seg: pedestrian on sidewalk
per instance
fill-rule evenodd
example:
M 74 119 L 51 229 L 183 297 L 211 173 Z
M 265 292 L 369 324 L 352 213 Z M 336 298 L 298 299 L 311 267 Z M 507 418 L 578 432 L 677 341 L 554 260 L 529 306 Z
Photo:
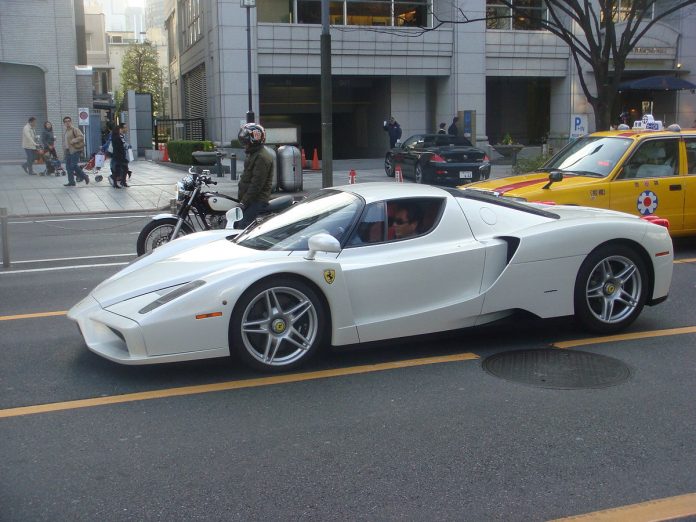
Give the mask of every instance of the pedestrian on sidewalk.
M 129 145 L 126 138 L 127 128 L 127 123 L 121 123 L 112 131 L 111 140 L 112 153 L 111 162 L 111 170 L 112 174 L 109 177 L 111 183 L 114 188 L 128 187 L 126 177 L 129 171 L 128 151 Z
M 458 121 L 458 117 L 456 116 L 454 117 L 453 118 L 452 123 L 449 127 L 447 133 L 451 135 L 456 136 L 458 135 L 458 129 L 457 125 Z
M 38 146 L 35 130 L 36 122 L 36 118 L 33 116 L 28 119 L 27 124 L 23 127 L 22 136 L 22 147 L 24 148 L 27 161 L 22 165 L 23 170 L 30 175 L 36 175 L 33 171 L 33 164 L 36 158 L 36 153 Z
M 439 124 L 439 128 L 437 132 L 437 134 L 442 135 L 447 135 L 446 124 L 447 123 L 443 122 Z
M 397 141 L 401 138 L 402 134 L 402 130 L 399 124 L 392 115 L 387 123 L 386 119 L 384 122 L 383 129 L 389 134 L 390 149 L 395 147 Z
M 55 147 L 55 136 L 52 123 L 50 121 L 46 121 L 43 126 L 40 138 L 41 146 L 44 152 L 44 160 L 46 167 L 45 175 L 50 175 L 55 173 L 54 163 L 52 162 L 58 160 L 58 156 Z
M 63 141 L 65 147 L 64 156 L 68 178 L 68 183 L 63 186 L 75 186 L 77 181 L 84 181 L 89 184 L 89 177 L 78 164 L 80 155 L 85 146 L 85 141 L 84 136 L 80 130 L 73 126 L 71 117 L 65 115 L 63 122 L 65 129 Z
M 244 170 L 238 185 L 238 196 L 243 212 L 243 218 L 239 223 L 239 228 L 245 228 L 252 223 L 258 214 L 268 206 L 272 189 L 273 175 L 273 158 L 271 154 L 265 147 L 266 133 L 264 128 L 256 123 L 247 123 L 240 130 L 238 134 L 238 141 L 245 146 L 246 157 L 244 163 Z

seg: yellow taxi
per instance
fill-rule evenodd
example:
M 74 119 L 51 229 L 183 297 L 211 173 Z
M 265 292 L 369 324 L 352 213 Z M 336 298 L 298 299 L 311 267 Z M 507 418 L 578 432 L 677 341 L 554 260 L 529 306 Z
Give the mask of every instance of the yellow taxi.
M 532 201 L 579 205 L 611 209 L 650 218 L 650 216 L 668 219 L 672 236 L 696 235 L 696 129 L 681 130 L 678 126 L 670 126 L 668 130 L 663 130 L 661 122 L 656 122 L 650 117 L 643 117 L 643 121 L 637 121 L 632 129 L 592 133 L 571 142 L 539 169 L 531 173 L 464 185 L 461 189 L 484 189 L 503 196 Z

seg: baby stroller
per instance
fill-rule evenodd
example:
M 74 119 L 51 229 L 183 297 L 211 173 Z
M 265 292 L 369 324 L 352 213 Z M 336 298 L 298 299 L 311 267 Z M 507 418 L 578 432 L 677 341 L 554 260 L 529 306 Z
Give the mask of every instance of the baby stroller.
M 99 172 L 102 167 L 104 163 L 104 153 L 100 151 L 96 153 L 93 153 L 87 163 L 81 166 L 83 170 L 94 175 L 94 179 L 97 183 L 103 180 L 103 176 Z
M 47 149 L 43 150 L 39 150 L 38 152 L 40 156 L 43 160 L 46 167 L 46 171 L 40 175 L 51 176 L 49 175 L 53 174 L 57 177 L 62 175 L 65 176 L 66 172 L 62 166 L 60 161 L 54 155 L 51 150 Z

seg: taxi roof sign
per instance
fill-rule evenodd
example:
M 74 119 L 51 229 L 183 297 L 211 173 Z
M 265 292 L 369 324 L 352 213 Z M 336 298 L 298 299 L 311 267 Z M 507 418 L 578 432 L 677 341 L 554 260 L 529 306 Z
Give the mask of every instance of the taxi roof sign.
M 641 120 L 636 120 L 633 125 L 633 129 L 639 129 L 656 131 L 663 130 L 663 124 L 661 120 L 655 120 L 652 114 L 645 114 Z

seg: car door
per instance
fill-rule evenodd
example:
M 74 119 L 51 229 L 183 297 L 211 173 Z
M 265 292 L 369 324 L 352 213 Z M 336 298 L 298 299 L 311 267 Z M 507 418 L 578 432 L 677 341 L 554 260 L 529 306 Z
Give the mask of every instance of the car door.
M 349 294 L 355 321 L 361 342 L 420 334 L 469 326 L 475 323 L 482 309 L 481 283 L 483 275 L 486 247 L 475 240 L 462 211 L 452 198 L 436 198 L 437 212 L 424 210 L 424 221 L 431 220 L 416 235 L 405 239 L 397 239 L 386 230 L 381 235 L 365 232 L 373 229 L 375 222 L 388 221 L 386 214 L 379 218 L 369 207 L 364 214 L 366 227 L 357 226 L 356 233 L 365 234 L 365 241 L 349 242 L 338 257 Z M 433 198 L 423 198 L 424 202 L 432 205 Z M 401 200 L 390 200 L 389 204 L 397 203 Z
M 419 135 L 414 137 L 415 139 L 410 145 L 407 152 L 404 157 L 403 175 L 407 178 L 415 178 L 415 167 L 420 157 L 427 142 L 427 137 L 423 135 Z
M 411 152 L 420 138 L 421 139 L 423 138 L 419 135 L 415 135 L 410 137 L 405 141 L 403 143 L 398 150 L 394 155 L 394 168 L 396 169 L 397 166 L 401 168 L 402 174 L 404 176 L 406 176 L 406 165 L 410 163 L 409 157 Z
M 642 141 L 626 161 L 618 177 L 610 183 L 610 208 L 640 216 L 653 215 L 668 219 L 672 230 L 679 231 L 683 230 L 683 218 L 685 199 L 685 178 L 680 175 L 680 139 L 675 138 L 655 138 Z
M 683 230 L 684 233 L 696 233 L 696 136 L 685 136 L 683 141 L 685 148 L 685 153 L 682 164 L 683 168 L 684 201 Z

